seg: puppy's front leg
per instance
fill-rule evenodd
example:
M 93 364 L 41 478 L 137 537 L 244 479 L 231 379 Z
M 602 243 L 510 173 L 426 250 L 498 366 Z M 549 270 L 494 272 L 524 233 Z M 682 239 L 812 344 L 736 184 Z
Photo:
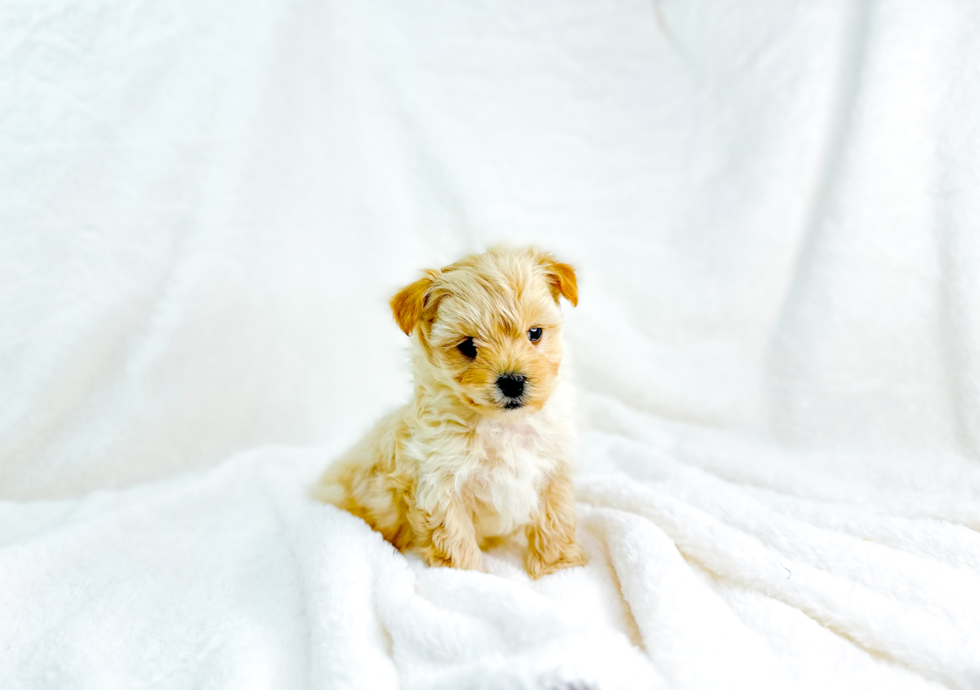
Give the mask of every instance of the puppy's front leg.
M 531 578 L 536 579 L 560 569 L 587 564 L 588 558 L 575 540 L 576 519 L 574 509 L 574 494 L 570 477 L 564 472 L 560 472 L 551 479 L 542 492 L 539 507 L 531 522 L 526 528 L 528 543 L 528 552 L 525 564 L 526 569 Z
M 477 570 L 482 569 L 482 556 L 476 541 L 472 512 L 467 509 L 461 497 L 453 497 L 444 500 L 435 510 L 418 514 L 416 532 L 421 552 L 428 565 Z

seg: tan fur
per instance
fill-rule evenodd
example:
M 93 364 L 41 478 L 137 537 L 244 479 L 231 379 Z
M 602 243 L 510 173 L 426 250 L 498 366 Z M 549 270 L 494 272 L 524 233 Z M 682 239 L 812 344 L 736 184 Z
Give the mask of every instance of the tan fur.
M 558 303 L 560 295 L 576 305 L 578 296 L 574 269 L 535 249 L 498 249 L 464 258 L 404 288 L 390 302 L 397 323 L 410 337 L 416 389 L 412 401 L 379 422 L 371 433 L 329 468 L 315 489 L 315 495 L 362 518 L 400 550 L 416 549 L 429 564 L 470 569 L 482 567 L 481 549 L 525 527 L 529 545 L 525 568 L 532 578 L 586 562 L 586 556 L 575 540 L 575 519 L 570 460 L 573 439 L 569 386 L 562 376 L 561 312 Z M 522 407 L 510 410 L 496 380 L 505 373 L 526 376 Z M 457 346 L 472 337 L 477 356 L 470 360 Z M 527 335 L 531 328 L 542 328 L 541 340 L 532 343 Z

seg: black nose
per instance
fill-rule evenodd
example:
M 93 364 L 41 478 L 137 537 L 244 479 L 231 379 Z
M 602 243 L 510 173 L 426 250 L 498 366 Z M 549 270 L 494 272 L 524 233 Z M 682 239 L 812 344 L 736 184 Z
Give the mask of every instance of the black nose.
M 496 382 L 503 395 L 510 398 L 515 398 L 520 397 L 524 390 L 525 382 L 525 376 L 509 373 L 499 376 Z

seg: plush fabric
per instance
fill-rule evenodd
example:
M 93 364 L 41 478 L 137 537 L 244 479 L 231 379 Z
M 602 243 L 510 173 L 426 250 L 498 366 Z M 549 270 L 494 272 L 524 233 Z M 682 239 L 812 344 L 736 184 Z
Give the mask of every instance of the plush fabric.
M 757 0 L 313 1 L 6 0 L 0 17 L 0 688 L 84 688 L 975 688 L 980 686 L 980 129 L 980 10 L 969 0 L 878 2 Z M 519 544 L 486 554 L 487 573 L 434 570 L 398 553 L 357 519 L 305 497 L 310 480 L 411 389 L 402 335 L 386 300 L 420 273 L 497 242 L 540 245 L 578 268 L 580 306 L 565 309 L 565 331 L 580 396 L 579 522 L 590 565 L 531 582 L 522 571 Z

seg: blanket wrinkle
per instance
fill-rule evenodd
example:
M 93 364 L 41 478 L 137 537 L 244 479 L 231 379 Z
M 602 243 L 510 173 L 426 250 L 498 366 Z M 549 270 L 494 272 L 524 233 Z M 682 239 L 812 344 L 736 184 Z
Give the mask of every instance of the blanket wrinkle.
M 694 486 L 666 482 L 659 486 L 668 493 L 750 534 L 783 553 L 808 562 L 815 567 L 825 569 L 825 564 L 844 556 L 836 567 L 837 572 L 900 601 L 931 609 L 964 624 L 980 621 L 980 610 L 969 595 L 980 586 L 978 574 L 963 571 L 941 562 L 924 559 L 897 549 L 791 519 L 776 521 L 776 515 L 752 499 L 729 494 L 724 495 L 700 482 Z M 953 598 L 937 598 L 930 585 L 936 581 L 944 581 Z
M 849 534 L 863 540 L 876 542 L 904 551 L 926 556 L 973 574 L 980 573 L 980 545 L 975 538 L 975 531 L 966 526 L 930 517 L 916 518 L 889 516 L 848 505 L 834 502 L 787 497 L 764 489 L 746 491 L 769 507 L 783 514 L 797 517 L 817 526 Z
M 827 106 L 828 112 L 824 125 L 822 155 L 817 164 L 801 230 L 787 276 L 789 282 L 783 289 L 769 336 L 768 359 L 774 369 L 792 366 L 792 362 L 780 361 L 780 355 L 793 355 L 779 340 L 784 338 L 794 322 L 801 318 L 796 309 L 806 281 L 814 279 L 811 275 L 817 256 L 815 251 L 826 217 L 832 210 L 832 199 L 835 186 L 838 182 L 850 139 L 855 136 L 854 127 L 858 100 L 862 94 L 862 80 L 867 78 L 866 53 L 869 47 L 871 3 L 854 3 L 841 13 L 840 55 L 836 59 L 838 75 L 834 94 Z M 778 385 L 790 371 L 773 371 L 772 406 L 779 407 L 786 393 Z
M 888 598 L 877 590 L 846 577 L 797 560 L 788 561 L 800 576 L 788 581 L 764 543 L 755 536 L 742 533 L 709 516 L 698 514 L 688 505 L 650 488 L 640 488 L 611 480 L 596 480 L 585 488 L 585 499 L 603 505 L 612 505 L 632 510 L 653 520 L 668 533 L 680 550 L 691 555 L 717 575 L 738 579 L 799 608 L 869 649 L 888 656 L 904 659 L 923 675 L 939 678 L 958 687 L 971 687 L 979 678 L 974 651 L 980 643 L 980 636 L 975 626 L 958 619 L 953 620 Z M 928 642 L 918 639 L 921 629 L 931 630 Z
M 624 621 L 623 625 L 631 642 L 641 651 L 649 656 L 650 650 L 646 649 L 637 620 L 630 607 L 617 571 L 615 567 L 607 568 L 609 584 L 618 596 L 618 603 L 622 604 L 621 608 Z M 586 517 L 582 522 L 582 529 L 593 537 L 592 543 L 594 547 L 602 550 L 602 560 L 606 565 L 613 563 L 607 540 L 601 538 L 602 532 L 601 524 Z
M 308 573 L 303 567 L 303 562 L 299 554 L 298 548 L 295 537 L 291 533 L 291 524 L 286 518 L 280 505 L 281 499 L 291 503 L 295 497 L 288 495 L 283 498 L 278 494 L 274 492 L 271 484 L 262 483 L 260 487 L 266 501 L 277 521 L 279 528 L 279 533 L 283 540 L 297 574 L 299 613 L 298 627 L 306 632 L 302 637 L 305 641 L 306 663 L 307 676 L 303 682 L 304 687 L 314 687 L 313 650 L 313 626 L 309 617 L 310 605 L 314 588 L 310 581 Z
M 772 491 L 757 490 L 755 499 L 747 494 L 743 499 L 744 488 L 697 468 L 684 465 L 663 454 L 652 453 L 640 445 L 614 443 L 610 448 L 620 459 L 620 465 L 636 478 L 650 482 L 693 505 L 717 512 L 723 508 L 736 522 L 744 520 L 754 512 L 762 512 L 767 516 L 761 524 L 771 529 L 778 525 L 785 534 L 796 524 L 802 529 L 813 529 L 809 525 L 797 523 L 794 519 L 782 524 L 767 513 L 769 507 L 758 501 L 760 497 L 772 497 L 780 501 L 780 505 L 789 508 L 802 506 L 798 497 L 789 497 Z M 975 549 L 979 545 L 962 538 L 957 544 L 958 548 L 947 550 L 942 554 L 951 560 L 964 563 L 976 557 Z M 903 549 L 916 549 L 925 554 L 935 550 L 933 543 L 904 539 L 900 549 L 893 551 L 895 557 L 901 558 Z M 958 536 L 968 537 L 961 525 L 949 525 L 929 518 L 935 531 L 943 535 L 951 532 Z M 899 523 L 915 528 L 914 521 L 897 519 Z M 630 455 L 615 452 L 624 446 L 629 447 Z M 872 558 L 867 565 L 872 568 L 876 565 L 876 559 Z M 805 539 L 806 544 L 814 544 L 814 539 Z M 976 619 L 980 621 L 980 610 L 976 610 Z M 969 583 L 968 590 L 980 583 Z M 738 508 L 730 507 L 733 502 Z M 791 547 L 795 542 L 786 544 Z M 959 610 L 963 604 L 957 604 Z

